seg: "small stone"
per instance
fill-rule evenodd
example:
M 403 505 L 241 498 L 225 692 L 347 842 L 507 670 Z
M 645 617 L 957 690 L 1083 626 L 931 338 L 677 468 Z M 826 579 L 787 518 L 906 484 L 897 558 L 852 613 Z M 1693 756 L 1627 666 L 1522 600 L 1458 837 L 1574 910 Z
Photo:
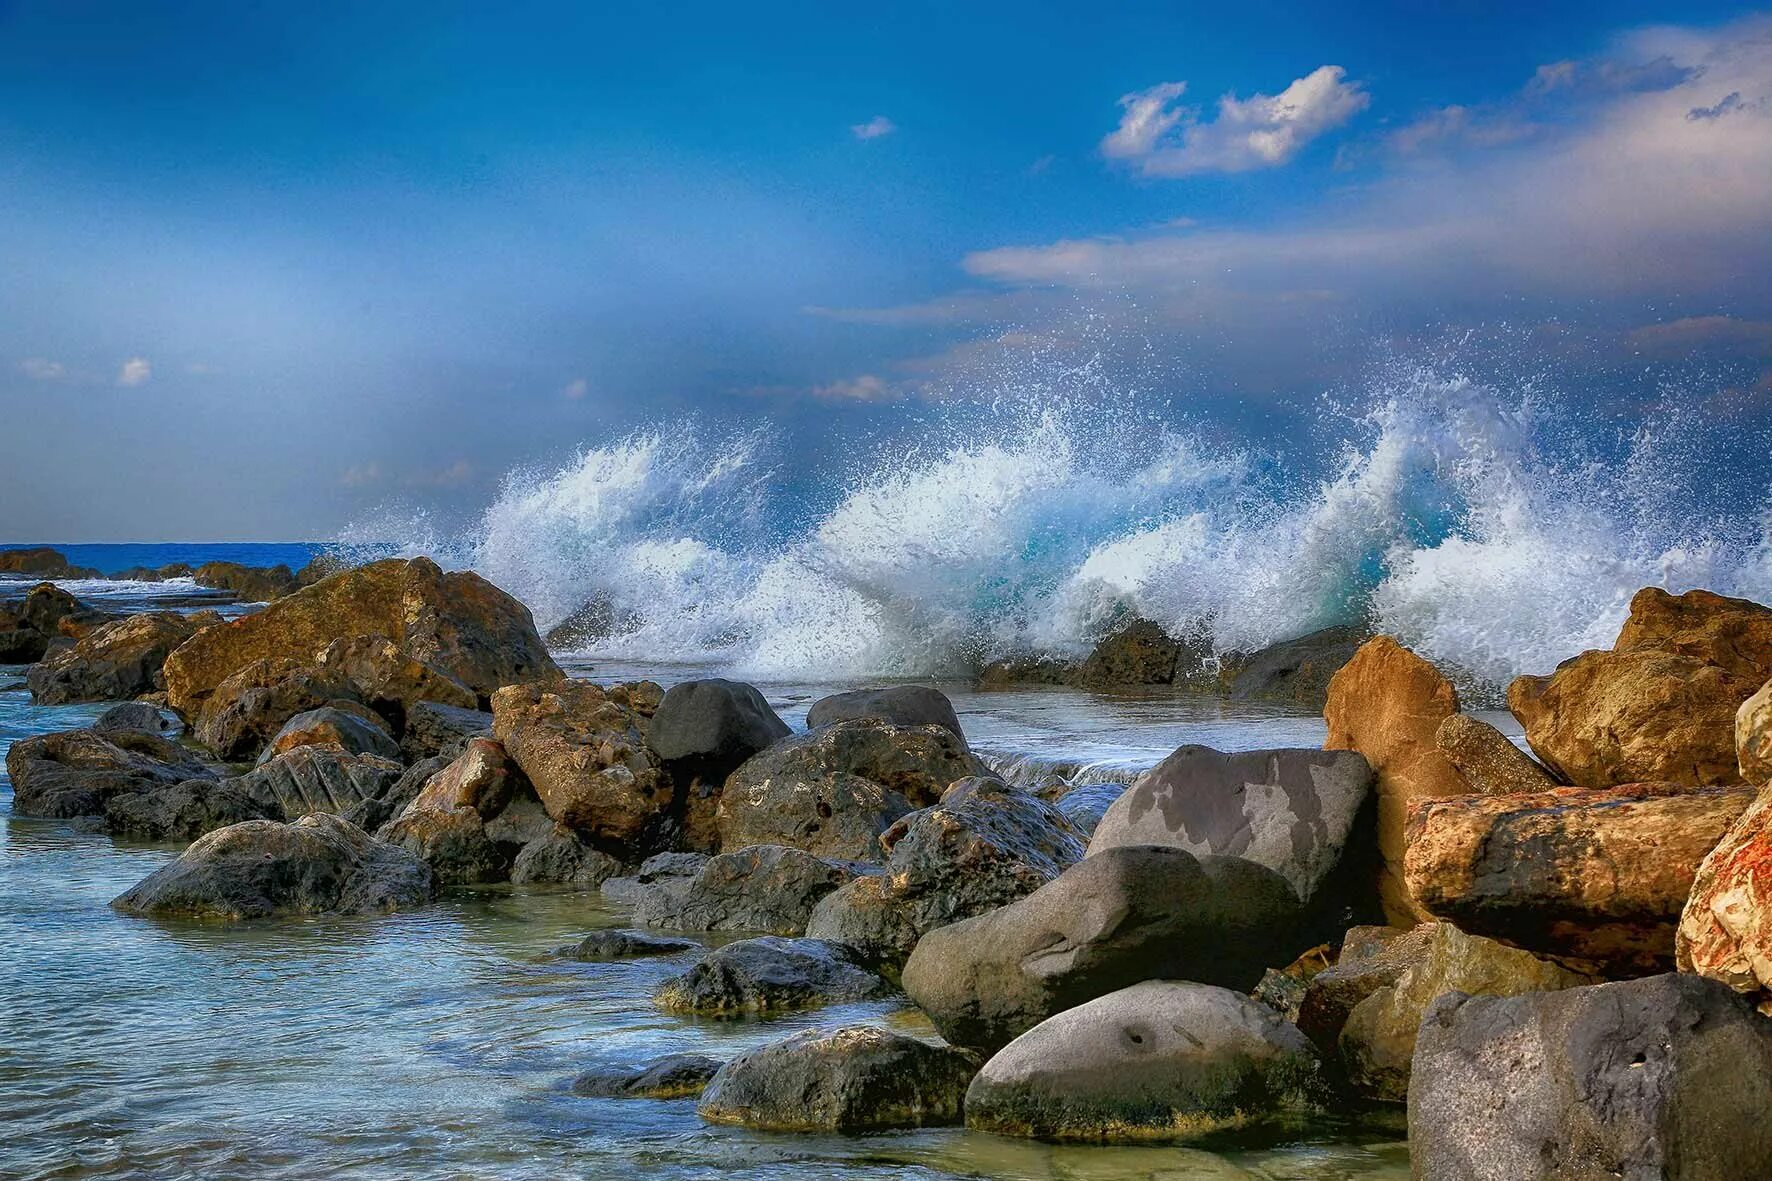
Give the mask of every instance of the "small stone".
M 665 1100 L 693 1097 L 700 1095 L 722 1065 L 720 1061 L 697 1053 L 674 1054 L 637 1068 L 606 1067 L 588 1070 L 575 1077 L 570 1085 L 573 1093 L 582 1097 L 611 1098 L 638 1098 Z
M 664 937 L 637 931 L 613 929 L 594 931 L 578 942 L 558 948 L 555 954 L 561 958 L 584 962 L 604 962 L 669 955 L 696 949 L 699 945 L 687 940 Z

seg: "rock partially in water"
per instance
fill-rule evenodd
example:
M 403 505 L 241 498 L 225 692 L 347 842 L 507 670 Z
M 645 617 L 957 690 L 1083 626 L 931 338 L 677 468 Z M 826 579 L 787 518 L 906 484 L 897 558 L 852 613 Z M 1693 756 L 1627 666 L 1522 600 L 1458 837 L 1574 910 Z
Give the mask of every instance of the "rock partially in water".
M 1745 995 L 1764 1012 L 1772 1012 L 1772 792 L 1763 790 L 1701 862 L 1680 918 L 1676 946 L 1678 968 L 1715 979 Z
M 104 826 L 111 835 L 149 841 L 188 842 L 218 829 L 249 820 L 284 820 L 281 810 L 268 807 L 227 780 L 190 780 L 181 783 L 113 796 L 106 805 Z
M 296 715 L 284 724 L 262 751 L 257 761 L 260 766 L 300 746 L 335 745 L 351 754 L 371 754 L 398 762 L 402 751 L 379 718 L 360 707 L 355 709 L 339 705 L 328 705 Z
M 178 725 L 154 706 L 146 702 L 127 702 L 109 708 L 92 723 L 91 729 L 102 735 L 129 733 L 141 733 L 164 736 L 178 730 Z
M 1053 1014 L 1149 979 L 1188 979 L 1248 991 L 1269 966 L 1290 961 L 1302 909 L 1291 887 L 1275 871 L 1238 858 L 1195 856 L 1175 848 L 1130 846 L 1109 849 L 1087 858 L 1017 903 L 928 932 L 918 943 L 903 971 L 904 989 L 950 1043 L 994 1051 Z
M 1461 774 L 1474 792 L 1489 795 L 1502 795 L 1546 790 L 1560 785 L 1551 774 L 1522 751 L 1495 727 L 1478 719 L 1461 714 L 1445 718 L 1436 733 L 1436 745 Z
M 844 946 L 823 940 L 767 936 L 728 943 L 710 952 L 684 973 L 661 983 L 653 996 L 656 1004 L 666 1012 L 719 1017 L 732 1017 L 810 1008 L 876 998 L 892 991 L 887 981 L 858 963 Z
M 1296 1028 L 1253 999 L 1222 988 L 1176 981 L 1150 981 L 1109 994 L 1053 1016 L 1016 1038 L 988 1061 L 965 1093 L 967 1126 L 1004 1135 L 1083 1141 L 1175 1141 L 1317 1113 L 1328 1093 L 1316 1049 Z
M 255 567 L 227 561 L 212 561 L 198 566 L 190 575 L 199 586 L 231 592 L 244 602 L 254 603 L 267 602 L 283 597 L 298 588 L 297 578 L 287 565 Z
M 1451 1181 L 1609 1181 L 1622 1177 L 1724 1181 L 1765 1176 L 1772 1148 L 1772 1024 L 1723 984 L 1687 973 L 1501 998 L 1448 994 L 1430 1007 L 1416 1043 L 1408 1102 L 1409 1139 L 1415 1176 Z
M 681 682 L 664 693 L 646 731 L 647 743 L 663 762 L 681 797 L 682 843 L 686 848 L 712 852 L 720 847 L 718 816 L 719 797 L 726 778 L 746 760 L 791 733 L 755 686 L 719 678 Z
M 777 845 L 762 845 L 713 856 L 685 883 L 662 884 L 642 892 L 635 903 L 634 922 L 644 927 L 692 931 L 743 931 L 777 935 L 802 935 L 815 907 L 823 897 L 857 876 L 852 864 L 826 861 L 798 849 Z
M 848 1133 L 959 1124 L 965 1090 L 977 1067 L 976 1059 L 952 1048 L 936 1046 L 871 1025 L 834 1030 L 808 1030 L 744 1054 L 721 1068 L 703 1094 L 696 1112 L 707 1121 L 762 1130 L 796 1132 L 826 1131 Z
M 1345 625 L 1324 629 L 1247 654 L 1233 654 L 1225 659 L 1227 695 L 1234 700 L 1272 700 L 1293 702 L 1318 711 L 1326 705 L 1330 680 L 1370 636 L 1363 628 Z
M 0 574 L 24 574 L 56 579 L 71 580 L 97 579 L 103 576 L 95 568 L 73 566 L 61 551 L 48 547 L 30 547 L 0 550 Z
M 606 879 L 600 887 L 605 898 L 620 905 L 634 906 L 646 892 L 659 888 L 685 889 L 709 859 L 709 855 L 695 852 L 667 852 L 653 855 L 641 863 L 634 874 Z
M 20 602 L 0 610 L 0 664 L 28 664 L 41 660 L 52 648 L 65 647 L 67 641 L 78 637 L 63 632 L 61 625 L 65 619 L 81 634 L 103 623 L 114 621 L 117 617 L 90 607 L 53 583 L 45 582 L 32 587 Z
M 584 962 L 606 962 L 671 955 L 696 949 L 699 945 L 688 940 L 665 937 L 646 932 L 605 928 L 591 933 L 578 942 L 557 949 L 556 954 L 561 958 Z
M 621 861 L 590 846 L 576 832 L 555 823 L 547 832 L 523 845 L 510 864 L 510 881 L 515 885 L 556 885 L 587 889 L 601 886 L 605 881 L 622 873 L 627 868 Z
M 255 819 L 200 836 L 176 861 L 162 867 L 113 902 L 120 909 L 162 916 L 194 916 L 239 920 L 291 914 L 352 914 L 390 911 L 415 907 L 431 900 L 435 886 L 430 868 L 411 854 L 374 839 L 336 816 L 318 812 L 291 823 Z
M 964 735 L 956 713 L 948 696 L 932 686 L 918 685 L 896 685 L 886 687 L 852 690 L 820 698 L 808 709 L 807 724 L 810 730 L 844 721 L 871 718 L 898 726 L 941 725 L 963 740 Z
M 15 815 L 63 818 L 103 815 L 112 797 L 198 779 L 213 779 L 217 772 L 184 748 L 157 735 L 135 732 L 98 733 L 88 728 L 27 737 L 11 744 L 5 762 L 13 790 L 12 809 Z
M 88 701 L 124 700 L 165 688 L 161 669 L 168 656 L 202 629 L 200 624 L 177 612 L 146 612 L 95 627 L 70 647 L 50 652 L 26 674 L 34 703 L 48 705 Z
M 700 1095 L 722 1065 L 719 1060 L 693 1053 L 673 1054 L 638 1067 L 599 1067 L 580 1073 L 571 1082 L 571 1092 L 582 1097 L 605 1098 L 639 1098 L 661 1100 L 688 1098 Z
M 1086 839 L 1091 838 L 1109 809 L 1130 787 L 1124 783 L 1082 784 L 1072 788 L 1054 801 L 1054 805 L 1079 835 Z

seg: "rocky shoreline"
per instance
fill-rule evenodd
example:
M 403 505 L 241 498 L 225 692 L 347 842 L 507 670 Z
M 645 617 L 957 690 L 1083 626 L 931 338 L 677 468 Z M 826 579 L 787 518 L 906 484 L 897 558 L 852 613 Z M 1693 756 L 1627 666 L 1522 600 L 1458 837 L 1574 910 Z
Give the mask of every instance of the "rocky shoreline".
M 930 1018 L 940 1042 L 871 1027 L 811 1030 L 727 1060 L 665 1060 L 572 1085 L 637 1101 L 695 1095 L 708 1122 L 776 1131 L 865 1131 L 953 1124 L 1049 1141 L 1174 1143 L 1279 1133 L 1387 1109 L 1406 1116 L 1415 1175 L 1425 1178 L 1754 1177 L 1772 1172 L 1772 995 L 1772 805 L 1772 609 L 1703 592 L 1639 592 L 1617 642 L 1508 690 L 1533 756 L 1465 712 L 1448 678 L 1387 636 L 1322 635 L 1223 663 L 1214 690 L 1322 701 L 1329 749 L 1236 752 L 1184 746 L 1129 786 L 1032 794 L 990 776 L 945 696 L 906 684 L 821 699 L 794 734 L 753 686 L 726 680 L 598 685 L 562 674 L 522 605 L 482 579 L 415 558 L 344 570 L 234 574 L 237 593 L 285 587 L 244 618 L 152 612 L 114 619 L 44 585 L 0 619 L 0 646 L 33 662 L 26 682 L 38 702 L 123 701 L 90 726 L 16 741 L 7 757 L 16 814 L 65 818 L 119 836 L 191 842 L 185 853 L 116 899 L 122 912 L 233 921 L 415 909 L 455 886 L 504 881 L 597 891 L 632 910 L 634 931 L 595 933 L 559 954 L 598 961 L 667 954 L 720 932 L 719 944 L 656 989 L 662 1011 L 724 1019 L 900 995 Z M 990 683 L 1174 684 L 1189 677 L 1188 646 L 1134 621 L 1077 666 L 986 670 Z

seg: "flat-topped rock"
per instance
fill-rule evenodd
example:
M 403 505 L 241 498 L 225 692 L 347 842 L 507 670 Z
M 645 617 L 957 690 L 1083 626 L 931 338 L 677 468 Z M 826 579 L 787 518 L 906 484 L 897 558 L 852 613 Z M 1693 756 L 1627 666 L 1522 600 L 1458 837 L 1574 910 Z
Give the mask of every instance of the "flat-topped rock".
M 50 652 L 26 674 L 34 703 L 57 704 L 86 701 L 124 700 L 164 688 L 161 668 L 170 654 L 202 629 L 200 623 L 175 612 L 146 612 L 96 626 L 71 646 Z
M 817 939 L 766 936 L 728 943 L 710 952 L 681 975 L 662 982 L 653 996 L 657 1006 L 666 1012 L 718 1017 L 735 1017 L 809 1008 L 881 997 L 892 990 L 886 980 L 856 962 L 846 947 Z

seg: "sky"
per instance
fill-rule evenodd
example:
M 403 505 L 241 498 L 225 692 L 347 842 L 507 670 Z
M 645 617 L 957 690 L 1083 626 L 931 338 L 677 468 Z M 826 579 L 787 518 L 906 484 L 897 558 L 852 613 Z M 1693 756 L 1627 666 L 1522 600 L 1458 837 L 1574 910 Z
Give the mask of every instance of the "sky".
M 813 456 L 841 453 L 849 436 L 939 405 L 995 397 L 1029 369 L 1139 388 L 1231 432 L 1284 432 L 1290 406 L 1359 375 L 1384 350 L 1436 349 L 1479 332 L 1529 367 L 1542 361 L 1594 401 L 1621 397 L 1619 379 L 1681 368 L 1703 413 L 1762 418 L 1772 402 L 1772 12 L 1725 4 L 1190 4 L 602 5 L 154 3 L 0 0 L 0 538 L 13 541 L 320 539 L 395 502 L 470 514 L 514 465 L 550 462 L 645 423 L 764 423 Z

